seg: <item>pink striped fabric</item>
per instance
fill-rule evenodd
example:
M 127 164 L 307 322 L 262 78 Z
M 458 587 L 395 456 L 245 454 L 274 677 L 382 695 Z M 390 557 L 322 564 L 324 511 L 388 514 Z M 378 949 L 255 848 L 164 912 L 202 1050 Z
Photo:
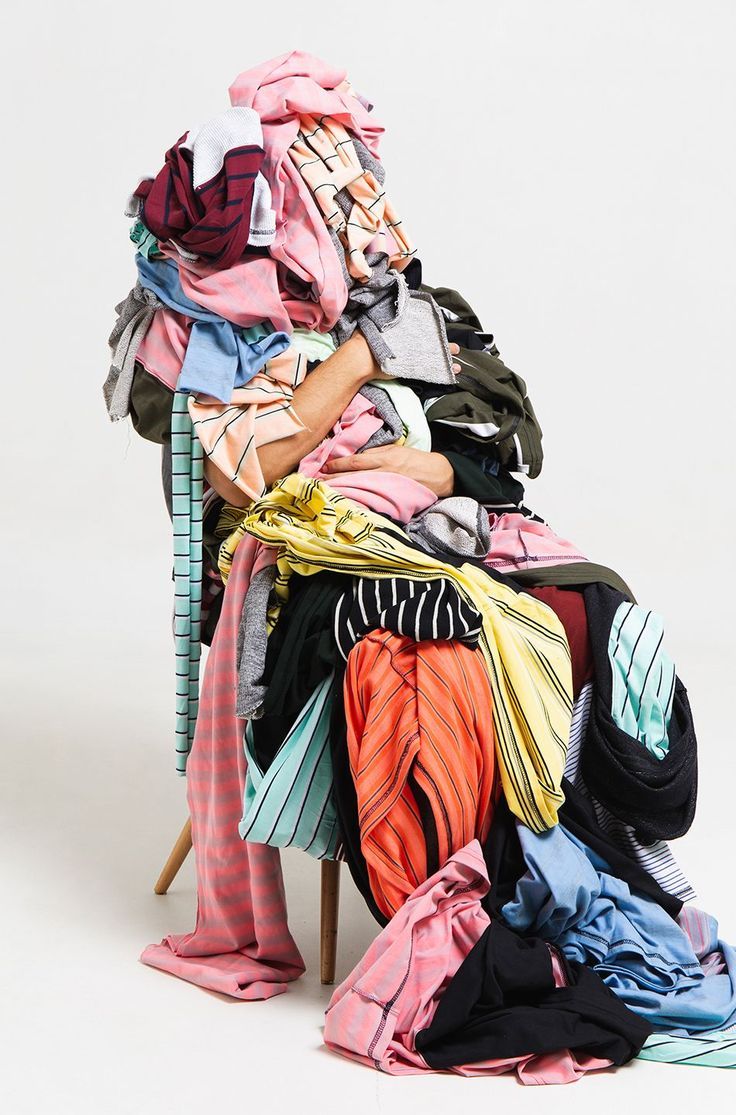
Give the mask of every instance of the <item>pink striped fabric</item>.
M 365 254 L 370 251 L 381 251 L 387 253 L 391 266 L 405 265 L 416 251 L 386 192 L 370 171 L 364 170 L 356 153 L 351 134 L 337 120 L 323 116 L 319 120 L 311 115 L 300 116 L 300 130 L 297 139 L 289 150 L 290 156 L 313 194 L 329 227 L 339 234 L 345 249 L 345 257 L 349 274 L 360 282 L 370 278 L 372 271 Z M 347 218 L 335 197 L 344 188 L 348 190 L 353 203 Z
M 229 89 L 231 104 L 252 107 L 259 115 L 263 129 L 265 156 L 262 172 L 271 186 L 273 208 L 276 214 L 276 237 L 269 249 L 270 256 L 310 288 L 323 319 L 310 327 L 325 331 L 333 327 L 347 301 L 347 290 L 340 262 L 318 204 L 287 152 L 299 134 L 299 114 L 335 117 L 375 155 L 383 129 L 351 88 L 344 72 L 304 52 L 292 51 L 246 71 L 238 76 Z M 295 298 L 288 304 L 284 301 L 294 322 L 302 323 L 302 318 L 293 314 Z M 275 327 L 279 328 L 271 315 L 267 313 Z
M 700 960 L 701 966 L 706 975 L 718 975 L 727 970 L 727 963 L 722 952 L 718 947 L 717 924 L 712 916 L 694 906 L 684 904 L 676 921 L 689 939 L 696 957 Z
M 292 169 L 286 153 L 298 135 L 300 114 L 335 117 L 364 143 L 373 155 L 377 155 L 380 137 L 384 130 L 364 102 L 358 98 L 346 78 L 346 72 L 302 51 L 291 51 L 241 73 L 229 87 L 230 104 L 251 107 L 258 113 L 264 132 L 264 146 L 275 167 Z M 262 170 L 271 187 L 273 207 L 277 214 L 282 210 L 285 196 L 292 178 L 288 173 L 272 175 L 264 162 Z
M 293 391 L 306 376 L 307 359 L 292 346 L 267 362 L 264 369 L 243 386 L 234 388 L 229 405 L 202 395 L 188 397 L 188 407 L 194 430 L 202 445 L 205 455 L 227 478 L 253 500 L 264 494 L 266 486 L 258 454 L 259 448 L 300 432 L 304 427 L 292 405 Z
M 206 988 L 242 999 L 263 999 L 285 991 L 287 982 L 299 977 L 305 966 L 289 931 L 278 849 L 263 845 L 248 845 L 239 836 L 246 766 L 242 742 L 244 723 L 235 716 L 237 630 L 250 577 L 275 559 L 276 549 L 262 546 L 251 535 L 244 535 L 237 546 L 211 650 L 206 664 L 193 749 L 187 765 L 188 797 L 197 870 L 198 913 L 193 933 L 167 936 L 160 944 L 147 946 L 141 957 L 144 962 Z M 365 480 L 365 492 L 350 486 L 351 474 L 338 475 L 331 481 L 339 492 L 358 498 L 363 505 L 406 523 L 412 514 L 436 501 L 436 496 L 417 482 L 388 473 L 352 474 Z M 331 451 L 345 445 L 343 434 L 358 436 L 362 419 L 369 417 L 361 401 L 352 412 L 354 420 L 342 428 Z M 316 449 L 313 465 L 317 469 L 326 458 Z M 367 482 L 381 475 L 377 491 Z
M 491 531 L 489 551 L 483 563 L 501 572 L 541 567 L 588 560 L 573 543 L 556 535 L 547 524 L 533 521 L 523 515 L 514 513 L 498 515 L 489 512 L 489 523 Z
M 490 922 L 480 902 L 490 887 L 479 842 L 475 840 L 450 857 L 442 869 L 416 889 L 369 948 L 360 963 L 334 993 L 327 1008 L 324 1032 L 324 1043 L 335 1052 L 390 1074 L 402 1075 L 433 1071 L 415 1049 L 415 1035 L 428 1026 L 445 988 Z M 609 1067 L 611 1062 L 563 1050 L 556 1054 L 490 1060 L 453 1069 L 459 1075 L 496 1075 L 514 1071 L 523 1084 L 570 1083 L 587 1071 Z M 553 968 L 558 986 L 565 981 L 553 955 Z
M 303 292 L 295 292 L 291 283 L 284 276 L 273 255 L 247 257 L 227 270 L 217 271 L 203 264 L 178 259 L 182 289 L 190 299 L 238 325 L 253 325 L 269 319 L 275 329 L 291 332 L 293 327 L 299 326 L 328 332 L 344 308 L 347 292 L 341 270 L 335 274 L 339 260 L 323 221 L 320 227 L 327 241 L 311 236 L 304 225 L 305 213 L 291 215 L 295 226 L 290 228 L 295 255 L 301 245 L 303 261 L 298 266 L 298 257 L 288 266 L 307 287 Z
M 242 812 L 245 761 L 242 743 L 243 723 L 234 716 L 237 669 L 235 651 L 243 602 L 252 573 L 273 559 L 273 552 L 249 536 L 237 551 L 206 669 L 193 748 L 187 768 L 188 800 L 192 821 L 198 885 L 197 925 L 192 933 L 168 936 L 161 944 L 148 946 L 141 955 L 142 961 L 203 987 L 245 1000 L 264 999 L 285 991 L 287 982 L 296 979 L 304 970 L 303 960 L 289 931 L 279 853 L 274 847 L 244 843 L 237 832 Z

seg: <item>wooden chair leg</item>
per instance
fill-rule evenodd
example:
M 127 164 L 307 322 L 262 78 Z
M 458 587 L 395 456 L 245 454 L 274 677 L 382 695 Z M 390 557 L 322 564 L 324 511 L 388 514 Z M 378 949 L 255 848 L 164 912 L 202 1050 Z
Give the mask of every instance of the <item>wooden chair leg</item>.
M 327 985 L 334 983 L 336 962 L 339 905 L 340 861 L 322 860 L 321 865 L 320 973 L 321 983 Z
M 192 835 L 191 818 L 188 818 L 178 837 L 166 862 L 154 887 L 154 892 L 159 895 L 165 895 L 192 847 Z

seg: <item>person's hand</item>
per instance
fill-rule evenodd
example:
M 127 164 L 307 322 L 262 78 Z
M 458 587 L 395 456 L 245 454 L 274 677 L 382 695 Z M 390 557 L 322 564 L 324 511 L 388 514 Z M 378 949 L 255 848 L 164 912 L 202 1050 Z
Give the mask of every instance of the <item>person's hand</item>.
M 368 470 L 380 470 L 401 474 L 415 480 L 431 490 L 440 498 L 452 495 L 454 483 L 454 472 L 449 462 L 442 454 L 396 445 L 387 445 L 366 450 L 360 453 L 326 462 L 322 470 L 326 475 Z
M 376 370 L 370 379 L 379 380 L 391 380 L 396 378 L 385 373 L 375 364 Z M 451 355 L 456 356 L 459 352 L 459 345 L 451 341 L 449 348 Z M 453 374 L 458 375 L 461 371 L 461 366 L 453 361 L 452 368 Z

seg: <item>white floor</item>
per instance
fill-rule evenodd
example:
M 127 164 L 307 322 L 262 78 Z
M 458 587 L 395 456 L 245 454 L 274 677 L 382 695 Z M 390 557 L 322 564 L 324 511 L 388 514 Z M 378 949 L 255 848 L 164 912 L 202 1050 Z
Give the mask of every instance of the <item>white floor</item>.
M 189 859 L 168 897 L 154 897 L 151 886 L 185 815 L 183 783 L 170 772 L 168 688 L 163 684 L 161 646 L 152 639 L 143 653 L 111 629 L 99 634 L 86 663 L 81 650 L 39 659 L 34 677 L 8 663 L 9 699 L 3 709 L 12 743 L 2 784 L 3 915 L 1 1112 L 5 1115 L 67 1114 L 126 1115 L 253 1110 L 256 1098 L 267 1112 L 430 1113 L 510 1102 L 521 1111 L 543 1102 L 548 1110 L 574 1111 L 603 1100 L 638 1107 L 647 1096 L 667 1106 L 695 1101 L 720 1109 L 736 1080 L 729 1072 L 636 1063 L 626 1069 L 539 1093 L 507 1079 L 391 1078 L 333 1056 L 321 1045 L 321 1021 L 330 990 L 320 986 L 317 972 L 318 866 L 299 852 L 284 855 L 292 927 L 308 964 L 308 973 L 282 996 L 263 1003 L 231 1002 L 139 964 L 140 948 L 170 932 L 192 928 L 195 909 L 193 862 Z M 700 716 L 703 768 L 699 820 L 692 835 L 680 843 L 681 861 L 694 878 L 704 906 L 720 914 L 724 937 L 736 939 L 736 915 L 729 852 L 734 832 L 728 789 L 705 742 L 726 702 L 716 702 Z M 374 926 L 344 871 L 338 976 L 343 979 L 370 941 Z M 696 669 L 691 689 L 710 688 Z

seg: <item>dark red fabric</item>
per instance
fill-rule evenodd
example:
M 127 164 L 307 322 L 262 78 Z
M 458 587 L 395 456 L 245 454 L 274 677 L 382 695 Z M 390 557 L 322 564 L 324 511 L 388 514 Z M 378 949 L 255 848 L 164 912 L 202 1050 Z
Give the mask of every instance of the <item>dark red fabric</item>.
M 593 658 L 583 593 L 578 590 L 548 586 L 527 589 L 523 590 L 551 608 L 559 618 L 565 630 L 570 648 L 572 665 L 573 695 L 576 699 L 584 684 L 593 679 Z
M 249 235 L 254 183 L 264 157 L 263 149 L 256 145 L 237 147 L 226 153 L 221 171 L 198 189 L 193 187 L 191 152 L 180 147 L 186 137 L 186 132 L 166 154 L 164 166 L 153 181 L 144 181 L 135 193 L 143 200 L 142 219 L 147 228 L 161 241 L 173 239 L 185 249 L 221 269 L 228 269 L 244 255 Z

